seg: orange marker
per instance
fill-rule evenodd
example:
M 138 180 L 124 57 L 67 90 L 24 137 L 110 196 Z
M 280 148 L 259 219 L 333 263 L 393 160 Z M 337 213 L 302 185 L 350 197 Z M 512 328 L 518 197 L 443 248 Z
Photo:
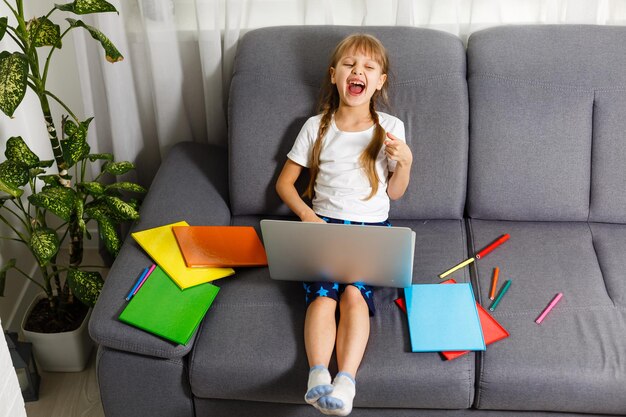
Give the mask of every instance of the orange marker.
M 494 270 L 492 280 L 490 295 L 489 296 L 490 300 L 494 300 L 495 298 L 496 289 L 499 273 L 499 268 L 495 266 Z

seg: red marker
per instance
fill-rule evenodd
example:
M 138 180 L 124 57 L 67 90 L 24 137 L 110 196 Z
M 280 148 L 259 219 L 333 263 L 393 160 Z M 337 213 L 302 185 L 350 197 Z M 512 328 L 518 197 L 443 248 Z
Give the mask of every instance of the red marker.
M 503 243 L 507 241 L 510 237 L 508 233 L 503 235 L 492 243 L 480 251 L 475 257 L 477 260 L 480 259 L 488 254 Z

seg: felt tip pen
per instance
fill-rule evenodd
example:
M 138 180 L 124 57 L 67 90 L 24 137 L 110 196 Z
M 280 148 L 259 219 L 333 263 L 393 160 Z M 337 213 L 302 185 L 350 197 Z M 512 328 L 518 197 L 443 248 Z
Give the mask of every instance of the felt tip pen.
M 478 260 L 482 258 L 488 254 L 496 248 L 505 242 L 511 237 L 508 233 L 503 235 L 499 238 L 477 253 L 475 257 Z
M 154 270 L 156 268 L 156 264 L 152 264 L 152 266 L 151 266 L 146 274 L 140 282 L 139 286 L 137 287 L 133 293 L 133 297 L 138 292 L 151 274 Z
M 496 308 L 509 288 L 511 284 L 511 280 L 507 280 L 501 289 L 497 297 L 494 301 L 489 308 L 490 311 L 495 311 Z
M 489 299 L 493 301 L 495 298 L 496 288 L 499 276 L 499 267 L 495 267 L 494 270 L 492 279 L 491 288 L 490 292 Z
M 148 273 L 149 267 L 146 267 L 141 274 L 138 279 L 136 283 L 133 287 L 129 293 L 126 298 L 126 301 L 129 301 L 132 297 L 134 295 L 135 291 L 138 287 L 145 276 Z
M 537 324 L 541 324 L 542 322 L 548 314 L 560 300 L 561 299 L 563 295 L 562 293 L 558 293 L 535 321 Z
M 450 269 L 439 275 L 440 278 L 442 279 L 454 272 L 466 266 L 475 261 L 475 258 L 472 257 L 462 262 Z

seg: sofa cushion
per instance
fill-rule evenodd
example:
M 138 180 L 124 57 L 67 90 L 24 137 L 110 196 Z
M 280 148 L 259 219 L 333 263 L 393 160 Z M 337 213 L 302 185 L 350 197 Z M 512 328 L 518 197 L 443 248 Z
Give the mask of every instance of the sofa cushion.
M 413 151 L 412 180 L 406 195 L 392 207 L 392 218 L 461 219 L 466 193 L 468 118 L 467 86 L 465 79 L 465 51 L 460 39 L 443 32 L 417 28 L 314 26 L 265 28 L 247 33 L 239 43 L 229 99 L 230 200 L 234 215 L 287 214 L 288 210 L 281 202 L 274 189 L 276 180 L 298 133 L 307 118 L 315 114 L 319 90 L 333 49 L 342 38 L 356 31 L 372 33 L 382 41 L 390 54 L 391 70 L 389 83 L 391 108 L 380 108 L 398 117 L 405 122 L 407 140 Z M 303 189 L 304 180 L 298 186 Z
M 488 296 L 493 267 L 500 267 L 500 284 L 509 278 L 513 283 L 493 315 L 511 334 L 509 338 L 489 346 L 482 356 L 476 404 L 478 408 L 500 410 L 533 410 L 617 414 L 626 415 L 626 310 L 623 303 L 626 296 L 626 272 L 615 264 L 626 255 L 626 228 L 590 225 L 585 222 L 507 222 L 472 220 L 471 225 L 474 249 L 478 250 L 503 233 L 510 233 L 510 240 L 477 263 L 478 286 L 484 307 L 491 305 Z M 558 291 L 563 293 L 563 298 L 540 326 L 534 321 Z
M 584 221 L 588 220 L 622 222 L 626 219 L 623 208 L 626 201 L 626 168 L 622 162 L 626 152 L 624 137 L 626 102 L 626 73 L 622 70 L 626 64 L 626 28 L 590 26 L 514 26 L 494 28 L 474 33 L 468 41 L 468 78 L 471 106 L 468 211 L 471 217 L 487 219 L 545 221 Z
M 204 321 L 191 358 L 190 373 L 192 390 L 195 396 L 204 398 L 304 404 L 308 369 L 303 340 L 303 328 L 305 311 L 303 286 L 298 282 L 280 282 L 269 279 L 267 268 L 238 269 L 235 276 L 216 282 L 222 288 Z M 470 408 L 474 392 L 474 354 L 469 354 L 450 362 L 444 361 L 438 353 L 411 353 L 406 317 L 393 301 L 402 294 L 400 289 L 378 288 L 375 295 L 377 313 L 371 322 L 371 337 L 357 377 L 358 386 L 355 407 L 444 408 Z M 464 225 L 460 220 L 438 221 L 398 221 L 393 225 L 410 227 L 417 232 L 414 282 L 432 283 L 439 282 L 438 274 L 467 255 Z M 235 224 L 258 226 L 259 217 L 235 217 Z M 469 281 L 469 275 L 465 269 L 454 277 L 460 282 Z

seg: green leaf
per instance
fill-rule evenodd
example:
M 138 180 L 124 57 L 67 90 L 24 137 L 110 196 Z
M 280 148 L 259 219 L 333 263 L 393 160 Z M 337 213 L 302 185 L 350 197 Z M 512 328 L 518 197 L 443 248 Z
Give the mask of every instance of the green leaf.
M 99 196 L 103 195 L 105 191 L 105 186 L 98 182 L 87 182 L 85 183 L 79 183 L 78 186 L 84 190 L 84 191 L 93 196 Z
M 97 221 L 99 229 L 99 235 L 107 250 L 111 254 L 116 257 L 121 247 L 122 242 L 115 228 L 116 222 L 108 216 L 108 208 L 101 205 L 97 205 L 85 209 L 85 214 L 91 218 L 95 219 Z
M 78 220 L 78 226 L 81 232 L 85 233 L 86 229 L 86 225 L 84 219 L 83 220 L 84 210 L 84 203 L 82 199 L 80 198 L 76 198 L 75 201 L 75 211 L 76 217 Z
M 95 162 L 97 160 L 107 160 L 112 162 L 114 158 L 113 154 L 109 153 L 101 153 L 99 154 L 90 154 L 88 157 L 91 162 Z
M 0 19 L 0 39 L 1 41 L 4 35 L 5 35 L 8 21 L 8 19 L 7 17 L 3 17 L 1 18 Z
M 59 249 L 60 243 L 59 239 L 54 230 L 47 228 L 43 228 L 33 231 L 29 244 L 29 246 L 41 266 L 47 265 L 52 258 L 56 255 Z
M 63 156 L 65 161 L 68 165 L 70 167 L 74 166 L 78 161 L 82 160 L 88 156 L 90 151 L 90 147 L 86 142 L 89 124 L 94 119 L 90 118 L 78 125 L 71 121 L 64 122 L 64 133 L 69 136 L 61 142 L 63 152 Z
M 12 137 L 7 140 L 6 145 L 5 156 L 9 159 L 21 164 L 29 168 L 41 167 L 41 163 L 38 156 L 31 150 L 20 136 Z
M 38 178 L 42 181 L 48 186 L 62 186 L 62 185 L 59 179 L 59 175 L 57 174 L 52 174 L 48 175 L 40 175 Z
M 116 8 L 111 4 L 104 0 L 76 0 L 72 3 L 57 5 L 59 4 L 55 5 L 55 8 L 60 10 L 67 11 L 77 14 L 81 15 L 86 14 L 108 12 L 117 12 Z
M 4 291 L 6 279 L 7 272 L 16 265 L 16 258 L 11 258 L 13 259 L 9 259 L 7 263 L 0 268 L 0 296 L 4 296 Z
M 105 57 L 107 61 L 114 63 L 125 59 L 109 39 L 101 32 L 97 29 L 84 23 L 83 21 L 68 18 L 67 20 L 72 27 L 82 27 L 89 31 L 90 35 L 95 39 L 99 41 L 105 51 Z
M 106 191 L 114 190 L 118 190 L 139 193 L 146 193 L 147 191 L 145 188 L 138 184 L 130 182 L 119 182 L 107 186 Z
M 31 42 L 35 47 L 50 46 L 54 46 L 58 48 L 62 47 L 60 31 L 60 26 L 55 24 L 44 16 L 40 18 L 32 18 L 27 24 L 27 29 Z
M 0 193 L 5 193 L 14 198 L 20 197 L 24 192 L 21 187 L 28 183 L 29 177 L 29 171 L 27 167 L 11 160 L 6 160 L 0 164 Z
M 85 271 L 74 268 L 70 268 L 67 275 L 68 285 L 73 294 L 84 304 L 90 307 L 94 306 L 98 298 L 104 284 L 104 281 L 99 272 L 91 271 Z
M 0 52 L 0 108 L 7 116 L 12 117 L 14 112 L 21 102 L 25 94 L 27 86 L 28 64 L 27 57 L 23 54 L 18 52 L 10 53 L 7 50 Z
M 119 219 L 120 221 L 131 220 L 135 220 L 139 218 L 139 213 L 130 205 L 117 197 L 109 196 L 105 196 L 104 200 L 114 219 Z
M 49 210 L 65 221 L 69 221 L 73 210 L 75 206 L 76 195 L 74 190 L 61 186 L 53 186 L 44 189 L 38 193 L 29 196 L 28 199 L 33 205 Z
M 43 160 L 45 161 L 40 161 L 38 166 L 42 168 L 47 168 L 51 167 L 54 163 L 56 161 L 52 160 Z
M 104 171 L 113 175 L 119 176 L 124 174 L 134 169 L 135 165 L 130 162 L 124 161 L 122 162 L 114 162 L 106 163 L 103 168 Z

